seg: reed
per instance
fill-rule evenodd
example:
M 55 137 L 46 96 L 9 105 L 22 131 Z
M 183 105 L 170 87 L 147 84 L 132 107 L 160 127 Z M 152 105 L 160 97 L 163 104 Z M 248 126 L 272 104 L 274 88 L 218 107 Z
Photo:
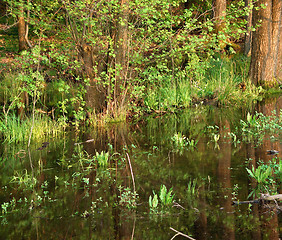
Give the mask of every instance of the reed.
M 16 142 L 14 143 L 21 142 L 28 142 L 29 136 L 32 126 L 32 119 L 30 118 L 23 119 L 23 120 L 18 117 L 14 115 L 9 115 L 4 118 L 1 118 L 0 123 L 0 133 L 5 142 L 11 143 Z M 48 117 L 43 115 L 36 114 L 32 134 L 32 140 L 36 141 L 41 139 L 47 136 L 57 137 L 63 132 L 63 128 L 56 121 L 52 120 Z

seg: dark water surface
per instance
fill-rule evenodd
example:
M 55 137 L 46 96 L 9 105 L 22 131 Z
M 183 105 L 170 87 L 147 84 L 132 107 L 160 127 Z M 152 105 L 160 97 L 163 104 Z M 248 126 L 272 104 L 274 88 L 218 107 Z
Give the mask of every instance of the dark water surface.
M 72 132 L 67 133 L 59 139 L 42 139 L 42 142 L 47 141 L 51 143 L 40 150 L 42 143 L 34 143 L 29 150 L 23 145 L 2 144 L 0 149 L 1 155 L 0 161 L 1 165 L 0 187 L 1 218 L 0 239 L 170 239 L 176 234 L 171 228 L 197 239 L 266 239 L 277 240 L 281 238 L 281 213 L 268 209 L 264 209 L 257 204 L 232 206 L 233 199 L 246 200 L 254 184 L 248 177 L 246 168 L 256 164 L 260 161 L 267 163 L 274 158 L 279 158 L 281 154 L 282 138 L 279 132 L 265 135 L 262 142 L 255 138 L 242 142 L 240 119 L 246 120 L 247 111 L 230 108 L 218 108 L 214 106 L 198 106 L 176 114 L 167 114 L 163 116 L 149 116 L 134 124 L 117 124 L 104 129 L 88 130 L 77 135 Z M 150 211 L 148 201 L 154 190 L 157 194 L 162 184 L 173 191 L 175 204 L 167 209 L 160 208 L 154 212 Z M 282 97 L 258 103 L 250 112 L 259 111 L 269 116 L 274 109 L 279 116 L 282 103 Z M 198 143 L 195 147 L 177 145 L 172 139 L 178 133 Z M 93 160 L 93 156 L 102 151 L 110 153 L 108 167 L 103 167 Z M 136 209 L 127 208 L 134 202 L 132 173 L 134 177 L 136 190 L 139 196 Z M 196 192 L 189 195 L 187 189 L 190 183 L 196 183 Z M 280 151 L 279 155 L 266 155 L 269 149 Z M 173 239 L 188 239 L 179 235 Z M 130 162 L 133 168 L 131 173 Z

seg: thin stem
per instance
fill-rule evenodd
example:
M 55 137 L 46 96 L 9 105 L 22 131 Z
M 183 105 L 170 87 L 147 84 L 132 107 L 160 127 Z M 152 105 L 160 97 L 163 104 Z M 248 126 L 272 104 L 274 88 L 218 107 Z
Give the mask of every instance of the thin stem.
M 35 105 L 37 101 L 36 100 L 36 92 L 34 93 L 33 104 L 32 119 L 32 124 L 29 137 L 28 144 L 28 148 L 29 148 L 31 140 L 33 130 L 34 126 L 35 114 Z
M 132 179 L 133 185 L 134 195 L 136 192 L 135 183 L 134 176 L 131 164 L 131 161 L 128 153 L 126 153 L 128 160 L 130 168 Z

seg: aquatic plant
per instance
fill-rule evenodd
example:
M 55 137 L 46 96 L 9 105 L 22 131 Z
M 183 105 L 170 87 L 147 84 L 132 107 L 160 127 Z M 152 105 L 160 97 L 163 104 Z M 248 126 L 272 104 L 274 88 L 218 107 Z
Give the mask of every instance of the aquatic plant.
M 277 193 L 280 187 L 281 187 L 282 178 L 281 169 L 282 165 L 282 161 L 280 158 L 277 163 L 275 158 L 269 164 L 259 163 L 258 167 L 255 169 L 254 165 L 250 170 L 250 168 L 246 168 L 247 171 L 250 178 L 254 179 L 257 184 L 257 186 L 253 189 L 249 195 L 249 197 L 253 195 L 255 196 L 260 193 Z
M 247 115 L 246 121 L 242 120 L 240 122 L 241 126 L 241 130 L 245 140 L 249 141 L 253 138 L 257 138 L 258 140 L 262 140 L 266 132 L 275 133 L 280 133 L 282 130 L 282 110 L 280 110 L 280 113 L 276 115 L 276 111 L 272 111 L 271 115 L 267 116 L 262 113 L 257 112 L 253 115 L 252 116 L 249 112 Z
M 173 142 L 176 149 L 181 150 L 186 146 L 187 146 L 187 143 L 186 138 L 183 134 L 182 136 L 182 133 L 178 132 L 179 133 L 175 133 L 173 137 L 171 139 Z
M 228 132 L 229 137 L 231 138 L 234 145 L 236 146 L 237 143 L 238 145 L 241 141 L 237 136 L 236 134 L 232 132 Z
M 98 163 L 99 166 L 104 168 L 108 166 L 109 160 L 109 153 L 107 152 L 101 151 L 101 153 L 96 152 L 95 158 Z
M 150 194 L 149 201 L 150 212 L 162 212 L 167 211 L 170 209 L 168 208 L 172 206 L 174 200 L 174 196 L 172 188 L 171 187 L 168 191 L 165 185 L 161 185 L 160 189 L 159 194 L 158 194 L 153 191 L 153 198 Z
M 158 201 L 158 196 L 153 190 L 153 198 L 150 194 L 149 201 L 149 203 L 150 211 L 154 212 L 157 211 L 159 200 Z
M 187 197 L 188 199 L 192 199 L 198 196 L 199 194 L 199 193 L 198 189 L 199 191 L 198 180 L 196 179 L 192 180 L 191 179 L 188 183 L 186 193 L 187 193 Z
M 176 151 L 182 152 L 185 147 L 190 147 L 191 149 L 195 148 L 198 142 L 198 140 L 190 139 L 183 135 L 179 132 L 178 132 L 174 134 L 174 135 L 171 139 L 173 142 L 174 147 Z
M 136 192 L 132 192 L 130 188 L 128 187 L 119 186 L 118 189 L 120 193 L 119 197 L 118 195 L 119 201 L 119 205 L 128 209 L 133 209 L 137 207 L 138 194 Z
M 34 188 L 37 183 L 37 179 L 33 176 L 28 173 L 26 169 L 21 172 L 15 172 L 15 175 L 12 177 L 11 182 L 11 183 L 15 183 L 17 186 L 18 187 L 24 190 L 30 189 L 29 190 Z
M 31 133 L 31 129 L 33 126 L 32 136 L 31 134 L 32 140 L 36 141 L 48 136 L 55 137 L 59 136 L 63 132 L 63 128 L 55 121 L 50 119 L 48 116 L 36 114 L 34 124 L 31 118 L 21 119 L 14 115 L 7 115 L 6 119 L 2 118 L 0 120 L 0 134 L 4 140 L 4 141 L 9 143 L 16 142 L 27 142 L 29 139 L 29 134 Z
M 267 182 L 266 181 L 271 175 L 271 170 L 272 170 L 270 166 L 260 165 L 255 169 L 253 165 L 251 169 L 246 168 L 247 171 L 250 177 L 254 178 L 258 184 L 262 184 Z
M 2 212 L 2 216 L 1 217 L 6 214 L 13 211 L 15 209 L 16 205 L 16 200 L 13 196 L 12 200 L 11 200 L 7 202 L 3 202 L 1 205 Z

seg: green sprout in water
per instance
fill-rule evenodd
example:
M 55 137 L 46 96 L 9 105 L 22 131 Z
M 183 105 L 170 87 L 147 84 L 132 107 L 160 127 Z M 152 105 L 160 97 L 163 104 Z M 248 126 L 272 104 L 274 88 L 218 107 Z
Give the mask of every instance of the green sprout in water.
M 97 161 L 99 166 L 102 167 L 107 167 L 109 162 L 109 153 L 107 152 L 102 151 L 101 153 L 96 152 L 96 156 L 95 157 Z
M 174 147 L 176 150 L 177 151 L 181 153 L 185 147 L 195 148 L 198 142 L 197 140 L 187 138 L 186 136 L 182 135 L 182 133 L 178 132 L 174 134 L 174 135 L 171 139 L 173 142 Z
M 174 196 L 172 188 L 171 187 L 168 191 L 165 185 L 161 185 L 160 189 L 159 194 L 158 194 L 153 191 L 153 198 L 150 194 L 149 201 L 150 212 L 164 212 L 169 210 L 169 207 L 171 207 L 174 201 Z
M 254 196 L 258 195 L 260 193 L 265 193 L 263 192 L 272 193 L 277 193 L 277 188 L 280 184 L 281 179 L 279 179 L 279 174 L 277 174 L 277 168 L 278 170 L 281 163 L 273 165 L 260 164 L 255 170 L 255 166 L 252 166 L 252 169 L 246 168 L 247 171 L 249 176 L 255 180 L 257 184 L 256 188 L 253 189 L 249 195 L 249 197 L 253 195 Z

